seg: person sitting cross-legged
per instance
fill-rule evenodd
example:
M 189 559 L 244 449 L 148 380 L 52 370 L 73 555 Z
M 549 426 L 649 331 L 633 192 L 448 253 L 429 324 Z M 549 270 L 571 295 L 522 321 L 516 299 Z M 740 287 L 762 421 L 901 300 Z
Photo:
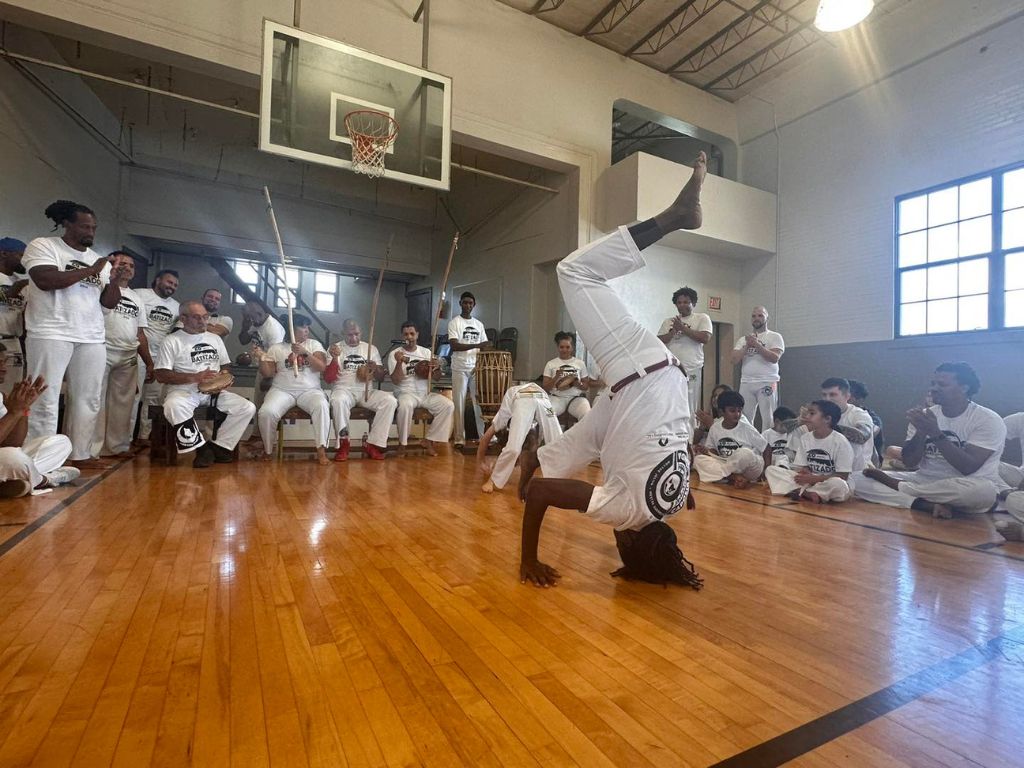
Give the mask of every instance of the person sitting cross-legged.
M 797 417 L 792 410 L 783 405 L 773 411 L 773 426 L 763 431 L 762 435 L 768 444 L 764 451 L 763 458 L 765 466 L 777 466 L 790 467 L 795 456 L 795 450 L 790 447 L 792 427 Z
M 934 404 L 928 409 L 916 408 L 907 412 L 909 426 L 901 454 L 902 462 L 916 471 L 887 473 L 875 468 L 867 468 L 853 485 L 857 497 L 866 501 L 928 512 L 938 518 L 951 518 L 955 512 L 985 513 L 995 504 L 998 490 L 1004 486 L 998 472 L 1007 429 L 999 415 L 971 400 L 980 387 L 979 378 L 968 363 L 950 362 L 939 365 L 933 376 L 930 395 Z
M 586 395 L 590 381 L 585 361 L 575 356 L 575 345 L 573 335 L 564 331 L 559 331 L 554 337 L 559 356 L 551 360 L 545 365 L 542 382 L 543 389 L 550 394 L 550 403 L 557 417 L 567 412 L 570 416 L 578 421 L 585 417 L 592 409 Z
M 767 441 L 743 415 L 744 399 L 738 392 L 728 391 L 721 394 L 718 400 L 718 406 L 723 416 L 707 426 L 708 431 L 703 443 L 693 446 L 696 454 L 693 465 L 703 483 L 724 481 L 738 488 L 745 488 L 758 480 L 764 469 L 763 454 L 767 446 Z M 700 411 L 698 418 L 707 421 L 708 415 Z
M 770 466 L 765 469 L 765 477 L 773 495 L 786 495 L 796 499 L 804 499 L 818 503 L 847 501 L 852 493 L 848 480 L 854 461 L 854 450 L 845 436 L 835 429 L 843 415 L 837 404 L 828 400 L 819 400 L 811 403 L 806 412 L 805 425 L 809 430 L 799 436 L 792 469 L 784 466 Z

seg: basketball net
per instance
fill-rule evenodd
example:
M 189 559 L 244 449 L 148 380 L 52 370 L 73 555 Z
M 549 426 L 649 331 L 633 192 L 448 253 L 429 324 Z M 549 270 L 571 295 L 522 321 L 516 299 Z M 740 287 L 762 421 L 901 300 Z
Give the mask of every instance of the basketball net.
M 359 110 L 346 114 L 344 121 L 352 148 L 352 170 L 356 173 L 376 178 L 382 177 L 385 170 L 385 156 L 397 137 L 399 127 L 397 122 L 385 113 L 369 110 Z

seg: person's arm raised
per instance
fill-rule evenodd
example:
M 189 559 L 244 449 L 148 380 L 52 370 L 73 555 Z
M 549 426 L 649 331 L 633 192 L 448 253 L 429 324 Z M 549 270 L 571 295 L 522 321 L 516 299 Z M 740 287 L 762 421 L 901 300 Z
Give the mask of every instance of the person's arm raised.
M 540 587 L 554 586 L 561 576 L 556 569 L 539 561 L 538 552 L 540 531 L 547 508 L 551 506 L 583 512 L 588 509 L 595 486 L 582 481 L 550 478 L 533 478 L 528 486 L 521 536 L 521 553 L 520 576 L 521 583 L 530 583 Z

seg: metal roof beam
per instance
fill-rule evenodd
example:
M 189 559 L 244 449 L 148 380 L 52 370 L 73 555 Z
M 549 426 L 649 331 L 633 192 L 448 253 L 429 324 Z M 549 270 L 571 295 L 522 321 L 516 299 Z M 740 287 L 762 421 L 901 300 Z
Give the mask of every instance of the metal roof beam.
M 816 42 L 820 36 L 812 29 L 813 21 L 807 21 L 791 30 L 785 35 L 733 67 L 723 74 L 703 86 L 705 90 L 718 90 L 722 91 L 735 90 L 780 64 Z
M 679 7 L 646 34 L 636 43 L 623 53 L 628 57 L 635 55 L 652 55 L 659 52 L 676 39 L 688 29 L 698 22 L 708 13 L 726 0 L 688 0 Z
M 634 11 L 646 1 L 644 0 L 611 0 L 587 25 L 580 34 L 584 37 L 608 33 L 612 31 Z

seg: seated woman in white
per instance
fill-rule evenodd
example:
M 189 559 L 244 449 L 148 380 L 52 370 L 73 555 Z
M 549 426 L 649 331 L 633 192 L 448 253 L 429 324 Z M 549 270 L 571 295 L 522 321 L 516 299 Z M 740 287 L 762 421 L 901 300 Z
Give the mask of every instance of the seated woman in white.
M 575 346 L 572 334 L 560 330 L 554 337 L 558 350 L 558 356 L 547 363 L 544 370 L 542 386 L 545 391 L 549 393 L 552 407 L 557 417 L 567 412 L 578 421 L 590 412 L 591 406 L 586 394 L 590 383 L 587 367 L 583 360 L 575 356 Z

